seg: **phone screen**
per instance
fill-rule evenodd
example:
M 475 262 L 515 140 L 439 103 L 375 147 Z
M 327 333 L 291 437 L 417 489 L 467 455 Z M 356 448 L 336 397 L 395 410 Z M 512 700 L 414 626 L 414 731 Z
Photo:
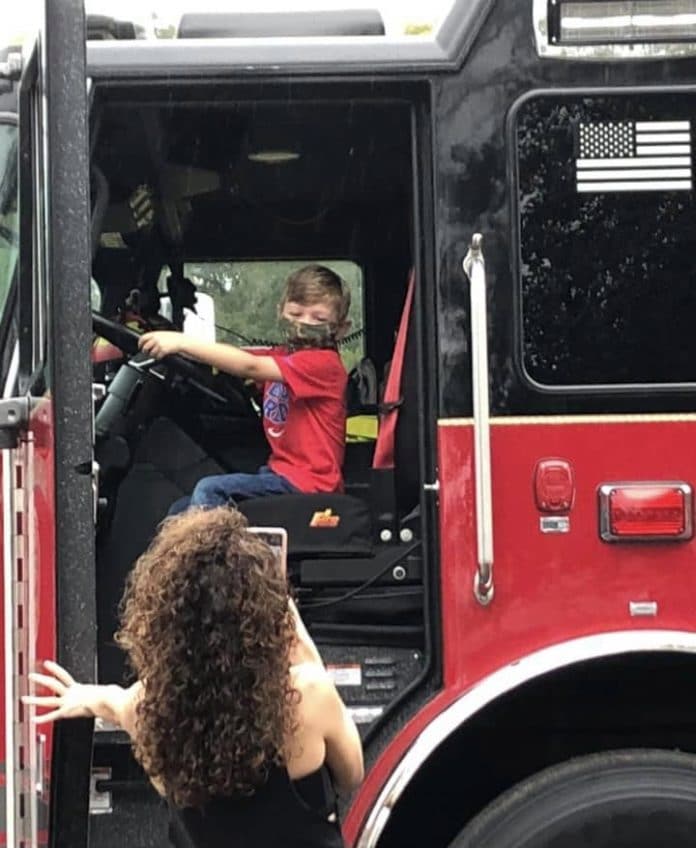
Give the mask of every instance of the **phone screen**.
M 258 535 L 273 551 L 276 554 L 282 574 L 286 574 L 287 568 L 287 532 L 284 528 L 272 527 L 247 527 L 248 532 Z

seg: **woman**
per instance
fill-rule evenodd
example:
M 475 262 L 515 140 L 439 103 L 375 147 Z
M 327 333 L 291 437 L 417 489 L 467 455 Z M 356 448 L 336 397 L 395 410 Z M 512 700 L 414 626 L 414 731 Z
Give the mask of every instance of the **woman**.
M 133 567 L 122 603 L 122 626 L 116 638 L 127 652 L 139 681 L 130 687 L 79 684 L 59 665 L 47 661 L 44 673 L 29 676 L 52 694 L 25 696 L 24 703 L 51 710 L 34 719 L 38 723 L 64 718 L 94 716 L 122 726 L 132 738 L 134 753 L 155 786 L 168 799 L 171 811 L 170 837 L 175 846 L 264 848 L 277 845 L 301 848 L 337 848 L 342 844 L 331 783 L 344 792 L 354 789 L 364 776 L 360 737 L 288 595 L 285 574 L 268 545 L 247 530 L 244 517 L 225 507 L 208 510 L 193 510 L 165 521 L 155 541 Z

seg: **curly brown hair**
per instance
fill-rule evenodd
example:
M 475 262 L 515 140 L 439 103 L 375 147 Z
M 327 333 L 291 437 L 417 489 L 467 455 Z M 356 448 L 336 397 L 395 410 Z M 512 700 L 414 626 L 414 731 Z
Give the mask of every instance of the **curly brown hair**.
M 246 519 L 233 509 L 223 507 L 209 510 L 192 510 L 164 521 L 150 548 L 141 556 L 130 574 L 121 606 L 121 628 L 115 638 L 126 651 L 145 692 L 136 709 L 135 756 L 152 779 L 162 784 L 169 798 L 178 806 L 201 806 L 214 796 L 248 796 L 265 781 L 270 764 L 283 762 L 283 742 L 294 730 L 294 707 L 298 697 L 289 678 L 289 653 L 294 631 L 286 581 L 270 548 L 257 536 L 246 532 Z

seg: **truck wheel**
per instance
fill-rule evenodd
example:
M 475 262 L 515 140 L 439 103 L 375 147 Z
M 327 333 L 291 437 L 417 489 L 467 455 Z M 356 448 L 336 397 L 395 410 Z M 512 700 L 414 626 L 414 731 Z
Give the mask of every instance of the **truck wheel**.
M 576 759 L 545 770 L 525 780 L 494 801 L 469 823 L 451 844 L 450 848 L 629 848 L 654 848 L 659 845 L 680 848 L 696 845 L 696 755 L 658 750 L 627 750 L 606 752 Z

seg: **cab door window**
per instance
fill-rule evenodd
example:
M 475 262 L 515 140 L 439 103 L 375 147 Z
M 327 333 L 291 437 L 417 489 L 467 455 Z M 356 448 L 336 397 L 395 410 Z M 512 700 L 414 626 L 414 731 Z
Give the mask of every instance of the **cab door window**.
M 535 383 L 560 390 L 587 387 L 696 383 L 696 272 L 694 264 L 696 205 L 693 171 L 694 95 L 689 93 L 624 93 L 587 96 L 556 94 L 525 99 L 517 109 L 515 126 L 517 154 L 522 365 L 527 376 Z

